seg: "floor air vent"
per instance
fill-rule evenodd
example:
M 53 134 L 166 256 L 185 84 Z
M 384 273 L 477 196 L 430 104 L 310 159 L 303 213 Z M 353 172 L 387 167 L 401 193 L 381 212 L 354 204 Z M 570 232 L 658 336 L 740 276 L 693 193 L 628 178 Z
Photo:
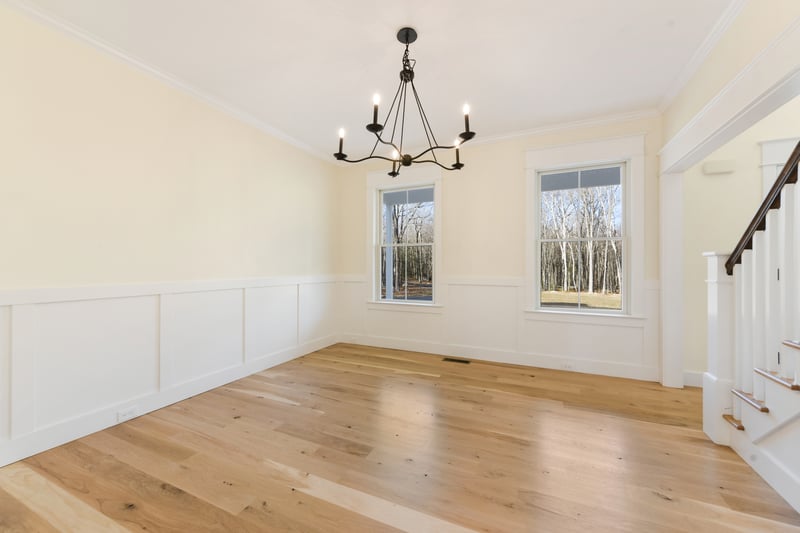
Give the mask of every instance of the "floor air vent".
M 470 360 L 456 358 L 448 357 L 444 357 L 441 361 L 448 362 L 466 364 L 470 364 Z

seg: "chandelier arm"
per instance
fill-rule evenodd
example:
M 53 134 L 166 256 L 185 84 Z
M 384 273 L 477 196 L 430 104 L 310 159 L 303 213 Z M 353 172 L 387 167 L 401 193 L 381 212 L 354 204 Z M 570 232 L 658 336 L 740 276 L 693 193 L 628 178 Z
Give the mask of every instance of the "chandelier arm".
M 371 155 L 356 160 L 352 160 L 346 158 L 338 160 L 348 163 L 359 163 L 367 160 L 374 159 L 378 159 L 387 161 L 392 162 L 398 162 L 391 158 L 383 156 L 375 155 Z
M 435 137 L 429 123 L 426 123 L 425 116 L 421 101 L 419 97 L 415 87 L 413 81 L 411 83 L 412 87 L 412 91 L 417 105 L 423 127 L 423 129 L 427 139 L 429 148 L 433 148 L 434 144 L 438 144 L 435 139 Z M 437 160 L 436 156 L 435 151 L 431 152 L 434 159 Z M 433 142 L 431 139 L 433 136 Z
M 406 112 L 407 102 L 407 83 L 404 83 L 402 99 L 402 108 L 403 106 L 402 115 L 402 120 L 400 134 L 400 153 L 402 156 L 402 151 L 404 139 L 404 133 Z
M 412 158 L 412 161 L 417 162 L 418 159 L 424 155 L 430 152 L 432 153 L 436 150 L 450 150 L 456 148 L 456 145 L 448 146 L 434 145 L 421 152 Z M 423 160 L 418 162 L 424 162 Z
M 427 159 L 429 160 L 421 160 L 417 161 L 415 160 L 416 163 L 432 163 L 436 165 L 437 165 L 443 169 L 450 171 L 459 170 L 459 169 L 446 166 L 439 162 L 439 161 L 431 159 Z
M 391 138 L 389 142 L 394 143 L 401 105 L 403 100 L 403 93 L 404 83 L 401 79 L 401 81 L 398 88 L 398 92 L 396 96 L 397 104 L 397 108 L 393 111 L 395 111 Z M 397 151 L 401 154 L 401 149 Z M 394 103 L 393 101 L 392 107 L 394 107 Z M 388 121 L 388 115 L 387 117 L 387 123 Z M 402 147 L 402 141 L 400 146 Z M 390 111 L 391 114 L 391 108 Z
M 379 143 L 392 147 L 399 152 L 397 153 L 400 154 L 400 151 L 397 146 L 391 141 L 386 141 L 381 138 L 377 133 L 376 135 L 376 146 L 378 142 Z
M 373 157 L 374 155 L 380 140 L 381 140 L 379 134 L 375 133 L 377 134 L 375 134 L 377 138 L 369 155 L 369 157 Z
M 382 133 L 384 131 L 388 123 L 391 118 L 392 113 L 395 109 L 395 106 L 398 101 L 398 98 L 400 95 L 403 84 L 403 82 L 401 81 L 396 92 L 391 105 L 387 113 L 386 118 L 383 124 L 384 130 L 383 128 Z M 393 142 L 394 136 L 394 130 L 396 127 L 396 118 L 395 120 L 391 139 Z M 379 137 L 381 132 L 377 132 Z

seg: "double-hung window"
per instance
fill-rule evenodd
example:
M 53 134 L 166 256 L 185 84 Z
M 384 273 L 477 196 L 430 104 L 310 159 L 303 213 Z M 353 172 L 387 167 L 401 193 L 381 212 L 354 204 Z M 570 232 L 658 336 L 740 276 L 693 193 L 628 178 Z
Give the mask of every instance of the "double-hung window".
M 625 240 L 625 205 L 624 201 L 625 163 L 593 167 L 575 168 L 539 173 L 539 299 L 539 308 L 561 308 L 577 310 L 598 310 L 623 311 L 625 276 L 624 246 Z
M 434 272 L 435 206 L 433 185 L 403 189 L 381 190 L 379 194 L 379 217 L 376 261 L 379 299 L 383 301 L 401 301 L 434 302 Z

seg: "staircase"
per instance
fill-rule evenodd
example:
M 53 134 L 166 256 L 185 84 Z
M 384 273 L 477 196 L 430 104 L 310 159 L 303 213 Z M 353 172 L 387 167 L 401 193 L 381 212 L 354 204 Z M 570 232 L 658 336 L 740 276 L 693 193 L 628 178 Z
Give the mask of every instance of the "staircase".
M 800 147 L 799 142 L 731 255 L 707 254 L 708 263 L 708 370 L 704 375 L 704 431 L 716 443 L 730 446 L 796 509 L 800 512 L 800 212 L 800 188 L 797 184 Z

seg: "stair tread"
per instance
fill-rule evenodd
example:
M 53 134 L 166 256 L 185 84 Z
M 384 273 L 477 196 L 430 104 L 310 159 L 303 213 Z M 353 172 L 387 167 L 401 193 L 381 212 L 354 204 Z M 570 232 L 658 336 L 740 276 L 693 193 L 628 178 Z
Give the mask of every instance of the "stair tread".
M 768 413 L 770 409 L 766 406 L 764 401 L 758 400 L 751 394 L 737 389 L 732 389 L 731 392 L 736 396 L 752 407 L 764 413 Z
M 800 349 L 800 340 L 785 340 L 784 339 L 783 344 L 789 347 L 797 349 Z
M 772 381 L 792 390 L 800 391 L 800 384 L 796 384 L 792 378 L 785 377 L 781 376 L 776 372 L 770 371 L 763 369 L 759 368 L 755 368 L 754 371 L 758 374 Z
M 736 419 L 732 415 L 728 414 L 723 414 L 723 419 L 724 419 L 731 425 L 736 429 L 742 431 L 745 429 L 740 420 Z

